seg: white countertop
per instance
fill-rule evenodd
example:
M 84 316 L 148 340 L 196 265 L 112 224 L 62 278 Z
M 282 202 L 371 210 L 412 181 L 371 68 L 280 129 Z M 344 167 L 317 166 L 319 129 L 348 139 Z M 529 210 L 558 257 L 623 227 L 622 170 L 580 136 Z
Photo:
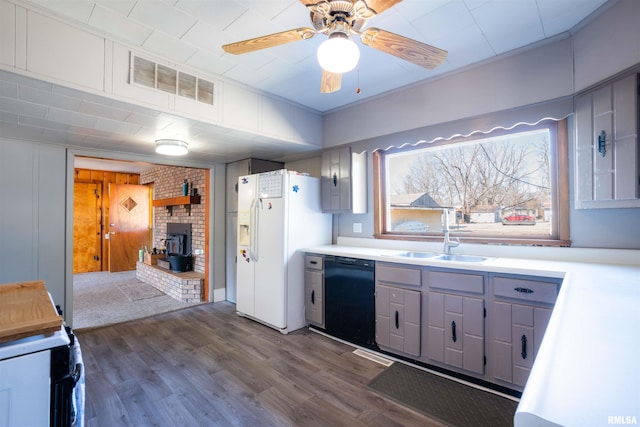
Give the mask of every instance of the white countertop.
M 597 264 L 589 262 L 534 260 L 499 257 L 493 257 L 481 263 L 467 263 L 398 257 L 402 250 L 367 247 L 329 245 L 311 248 L 305 251 L 320 254 L 362 258 L 380 261 L 427 266 L 564 278 L 549 324 L 515 415 L 514 426 L 601 426 L 613 424 L 640 424 L 640 266 Z

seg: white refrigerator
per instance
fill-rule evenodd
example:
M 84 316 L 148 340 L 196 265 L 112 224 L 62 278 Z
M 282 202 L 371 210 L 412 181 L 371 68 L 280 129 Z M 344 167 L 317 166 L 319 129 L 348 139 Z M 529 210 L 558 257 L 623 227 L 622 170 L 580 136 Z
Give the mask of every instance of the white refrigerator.
M 321 213 L 319 179 L 284 170 L 239 177 L 238 189 L 238 223 L 236 309 L 238 314 L 260 322 L 285 334 L 305 326 L 304 290 L 304 248 L 332 243 L 332 215 Z

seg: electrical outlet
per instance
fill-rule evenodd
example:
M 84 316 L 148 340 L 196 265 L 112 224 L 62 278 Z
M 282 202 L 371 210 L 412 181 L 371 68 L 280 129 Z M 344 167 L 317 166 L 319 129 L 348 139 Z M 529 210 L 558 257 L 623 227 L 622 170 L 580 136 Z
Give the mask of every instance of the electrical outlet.
M 202 255 L 204 253 L 203 249 L 195 249 L 194 252 L 195 255 Z
M 356 233 L 362 233 L 362 223 L 353 223 L 353 232 Z

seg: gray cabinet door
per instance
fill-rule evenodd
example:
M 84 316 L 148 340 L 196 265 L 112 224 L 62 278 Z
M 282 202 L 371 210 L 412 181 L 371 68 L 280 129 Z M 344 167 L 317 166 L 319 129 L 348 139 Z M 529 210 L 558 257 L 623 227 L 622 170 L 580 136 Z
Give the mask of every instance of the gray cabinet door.
M 638 156 L 640 149 L 638 145 L 638 74 L 633 74 L 576 98 L 575 103 L 576 114 L 575 173 L 575 195 L 577 208 L 605 208 L 636 207 L 640 206 L 640 183 L 638 179 L 638 172 L 640 168 Z M 599 141 L 601 137 L 604 141 L 602 147 Z
M 427 337 L 428 359 L 479 374 L 484 374 L 484 299 L 440 292 L 428 292 L 427 324 L 428 328 Z
M 382 285 L 376 285 L 376 341 L 379 346 L 395 351 L 415 356 L 420 356 L 421 340 L 421 292 Z
M 306 321 L 317 326 L 324 327 L 324 309 L 323 286 L 323 270 L 317 270 L 305 269 L 305 315 Z
M 347 212 L 351 210 L 351 151 L 349 147 L 344 147 L 327 151 L 322 154 L 321 171 L 322 207 L 323 212 Z
M 499 301 L 494 301 L 492 309 L 493 326 L 492 349 L 492 364 L 495 379 L 507 382 L 521 387 L 525 385 L 551 315 L 551 309 Z

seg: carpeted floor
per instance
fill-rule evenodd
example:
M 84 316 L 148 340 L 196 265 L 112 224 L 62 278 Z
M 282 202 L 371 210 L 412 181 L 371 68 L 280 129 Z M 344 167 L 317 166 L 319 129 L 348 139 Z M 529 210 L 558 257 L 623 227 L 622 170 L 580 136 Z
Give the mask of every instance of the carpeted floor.
M 509 427 L 513 425 L 513 419 L 517 405 L 516 401 L 485 391 L 400 363 L 396 362 L 371 381 L 368 386 L 372 389 L 401 404 L 412 408 L 430 417 L 440 420 L 447 425 L 463 427 L 471 426 L 478 427 L 497 427 L 504 426 Z
M 73 325 L 74 330 L 98 327 L 146 317 L 197 305 L 202 303 L 186 303 L 176 300 L 150 285 L 138 280 L 135 271 L 113 273 L 103 272 L 74 274 L 73 293 Z

